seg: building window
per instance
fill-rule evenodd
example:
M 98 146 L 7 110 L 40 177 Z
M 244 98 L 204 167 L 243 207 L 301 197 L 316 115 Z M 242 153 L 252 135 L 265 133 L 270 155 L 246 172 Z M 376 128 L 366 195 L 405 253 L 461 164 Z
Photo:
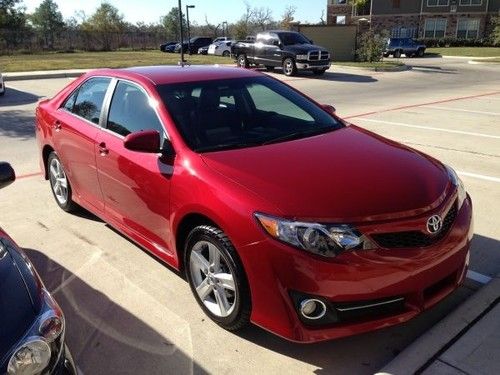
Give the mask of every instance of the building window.
M 478 6 L 482 5 L 482 0 L 460 0 L 460 5 L 463 6 Z
M 448 6 L 449 4 L 449 0 L 427 0 L 427 7 Z
M 343 5 L 347 3 L 347 0 L 334 0 L 331 2 L 335 5 Z
M 479 19 L 474 19 L 462 18 L 458 20 L 457 29 L 457 39 L 474 39 L 478 38 L 480 21 Z
M 438 18 L 432 18 L 430 19 L 426 19 L 425 21 L 424 36 L 426 38 L 443 38 L 445 35 L 446 25 L 447 21 L 446 19 Z
M 400 0 L 393 0 L 393 4 L 392 7 L 395 8 L 400 8 Z
M 336 18 L 336 24 L 341 25 L 345 25 L 346 23 L 346 16 L 344 15 L 337 15 Z
M 400 27 L 395 27 L 391 29 L 391 38 L 415 38 L 417 35 L 417 28 L 415 27 L 410 27 L 398 26 Z

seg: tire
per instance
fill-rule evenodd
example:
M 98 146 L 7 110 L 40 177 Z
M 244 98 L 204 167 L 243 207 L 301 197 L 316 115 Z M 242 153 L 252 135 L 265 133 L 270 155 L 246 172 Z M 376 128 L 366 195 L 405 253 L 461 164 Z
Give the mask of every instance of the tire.
M 319 76 L 323 75 L 326 71 L 326 69 L 315 69 L 317 70 L 313 70 L 313 74 L 317 76 Z
M 273 72 L 274 70 L 274 66 L 265 66 L 266 70 L 269 72 Z
M 417 54 L 418 57 L 423 57 L 425 53 L 424 49 L 418 49 Z
M 246 55 L 242 54 L 241 54 L 237 56 L 237 65 L 242 68 L 249 68 L 249 63 L 247 58 Z
M 383 56 L 384 57 L 386 58 L 390 56 L 390 54 L 386 53 L 384 53 Z
M 408 58 L 412 58 L 415 54 L 410 52 L 406 53 L 405 52 L 405 56 Z
M 186 276 L 194 296 L 201 308 L 212 320 L 225 329 L 231 331 L 237 331 L 247 326 L 250 320 L 251 302 L 248 282 L 241 262 L 236 251 L 228 237 L 218 228 L 206 225 L 194 227 L 187 238 L 185 248 L 185 266 Z
M 283 71 L 285 75 L 289 77 L 291 76 L 295 76 L 297 73 L 297 68 L 295 62 L 292 58 L 286 58 L 283 62 Z
M 229 57 L 230 56 L 230 52 L 226 50 L 227 51 L 223 51 L 222 56 L 225 57 Z
M 72 189 L 61 162 L 56 153 L 55 152 L 51 152 L 48 158 L 47 167 L 48 165 L 48 174 L 52 193 L 56 202 L 60 208 L 67 212 L 74 212 L 78 207 L 72 199 Z
M 396 58 L 400 58 L 401 56 L 401 52 L 400 50 L 396 50 L 393 54 L 393 57 Z

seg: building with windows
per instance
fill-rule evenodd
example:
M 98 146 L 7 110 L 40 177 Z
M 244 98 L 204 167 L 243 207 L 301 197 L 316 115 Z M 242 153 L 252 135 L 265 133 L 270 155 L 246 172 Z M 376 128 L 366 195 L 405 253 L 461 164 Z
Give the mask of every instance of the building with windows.
M 367 0 L 364 6 L 359 7 L 353 6 L 349 0 L 328 0 L 327 11 L 327 24 L 359 24 L 372 29 L 376 32 L 387 31 L 391 37 L 410 37 L 432 39 L 450 38 L 465 39 L 478 39 L 487 36 L 490 30 L 492 17 L 500 16 L 500 0 Z

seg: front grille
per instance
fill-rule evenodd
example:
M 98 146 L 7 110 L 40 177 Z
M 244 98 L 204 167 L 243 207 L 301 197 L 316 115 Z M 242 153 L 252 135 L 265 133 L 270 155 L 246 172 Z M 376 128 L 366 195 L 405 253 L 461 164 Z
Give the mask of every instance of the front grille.
M 328 61 L 330 56 L 329 57 L 329 53 L 325 51 L 312 51 L 308 53 L 308 60 L 311 61 Z
M 439 233 L 435 235 L 430 235 L 420 231 L 410 231 L 387 233 L 377 234 L 373 234 L 372 237 L 381 247 L 388 248 L 410 248 L 427 247 L 436 243 L 445 237 L 453 224 L 457 215 L 458 207 L 456 202 L 448 212 L 443 221 L 443 225 Z

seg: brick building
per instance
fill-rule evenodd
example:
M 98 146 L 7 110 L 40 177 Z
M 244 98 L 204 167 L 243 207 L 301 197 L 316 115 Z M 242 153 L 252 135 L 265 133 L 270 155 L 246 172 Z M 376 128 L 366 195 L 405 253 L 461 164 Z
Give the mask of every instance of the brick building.
M 392 37 L 412 37 L 432 39 L 450 38 L 469 39 L 479 39 L 488 35 L 490 29 L 492 17 L 500 16 L 500 0 L 367 0 L 365 5 L 359 8 L 350 4 L 349 0 L 328 0 L 327 17 L 328 24 L 351 24 L 370 25 L 375 32 L 388 31 Z

